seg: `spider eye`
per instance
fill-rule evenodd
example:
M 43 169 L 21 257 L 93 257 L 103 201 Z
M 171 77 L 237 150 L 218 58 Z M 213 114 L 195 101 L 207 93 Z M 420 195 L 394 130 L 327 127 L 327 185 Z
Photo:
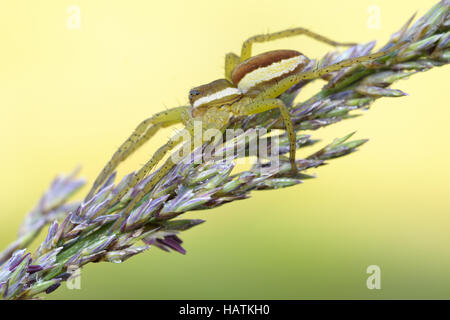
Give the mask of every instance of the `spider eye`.
M 195 89 L 194 89 L 190 91 L 190 95 L 192 96 L 199 95 L 200 94 L 199 90 Z

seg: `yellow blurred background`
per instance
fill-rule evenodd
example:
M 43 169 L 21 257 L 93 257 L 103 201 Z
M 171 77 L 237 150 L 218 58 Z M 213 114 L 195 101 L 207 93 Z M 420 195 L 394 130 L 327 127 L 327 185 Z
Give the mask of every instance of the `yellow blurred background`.
M 369 142 L 356 153 L 309 172 L 318 174 L 318 178 L 287 189 L 253 192 L 251 199 L 232 203 L 213 210 L 185 214 L 187 218 L 204 218 L 206 223 L 182 234 L 188 254 L 166 253 L 154 248 L 121 264 L 89 264 L 82 270 L 81 290 L 70 290 L 63 286 L 47 298 L 64 299 L 94 298 L 131 299 L 200 299 L 264 298 L 271 299 L 326 298 L 450 298 L 450 191 L 449 140 L 448 68 L 444 66 L 399 82 L 393 86 L 410 94 L 406 97 L 379 99 L 365 115 L 312 133 L 325 143 L 356 130 L 356 138 L 370 138 Z M 82 165 L 82 175 L 91 182 L 115 150 L 141 120 L 164 108 L 186 104 L 188 89 L 223 76 L 224 55 L 230 51 L 239 52 L 242 41 L 251 35 L 298 26 L 306 27 L 340 41 L 366 42 L 372 40 L 384 43 L 416 10 L 421 17 L 435 2 L 422 0 L 272 1 L 143 1 L 58 0 L 34 1 L 17 0 L 0 2 L 0 153 L 0 249 L 12 241 L 24 216 L 36 203 L 55 175 Z M 312 57 L 321 56 L 331 48 L 306 38 L 299 37 L 255 46 L 255 53 L 278 48 L 296 49 Z M 169 129 L 149 143 L 119 169 L 121 175 L 137 168 L 172 134 Z M 366 267 L 377 264 L 381 269 L 381 290 L 368 290 Z M 302 100 L 321 87 L 319 83 L 304 91 Z M 79 27 L 71 18 L 79 8 Z M 314 149 L 306 149 L 300 153 L 306 155 Z

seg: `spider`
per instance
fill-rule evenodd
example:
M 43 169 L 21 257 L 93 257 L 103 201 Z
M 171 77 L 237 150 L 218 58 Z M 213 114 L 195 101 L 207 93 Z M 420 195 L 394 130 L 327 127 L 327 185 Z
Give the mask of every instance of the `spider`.
M 246 116 L 263 112 L 275 108 L 279 109 L 288 135 L 290 148 L 290 161 L 293 175 L 297 172 L 295 159 L 296 145 L 296 137 L 288 109 L 279 96 L 293 86 L 303 80 L 322 77 L 331 72 L 337 71 L 347 67 L 384 56 L 399 46 L 397 45 L 385 51 L 345 60 L 322 68 L 316 68 L 311 71 L 302 71 L 310 61 L 306 56 L 296 50 L 275 50 L 252 56 L 252 44 L 300 35 L 304 35 L 326 44 L 334 46 L 353 46 L 355 43 L 340 43 L 303 28 L 295 28 L 273 33 L 257 35 L 249 38 L 243 43 L 240 56 L 233 53 L 228 53 L 225 58 L 225 78 L 216 80 L 207 84 L 190 89 L 189 98 L 190 105 L 172 108 L 156 114 L 140 123 L 129 138 L 118 149 L 96 179 L 86 199 L 91 199 L 99 187 L 120 163 L 152 137 L 159 129 L 179 123 L 185 124 L 185 128 L 194 139 L 194 121 L 201 121 L 202 130 L 212 128 L 222 131 L 227 125 L 232 116 Z M 149 172 L 160 162 L 165 155 L 183 140 L 179 133 L 168 142 L 158 149 L 151 159 L 134 175 L 128 185 L 112 199 L 110 203 L 116 203 L 132 188 L 146 177 Z M 175 164 L 170 157 L 128 204 L 123 214 L 129 213 L 133 208 Z M 104 213 L 98 211 L 97 216 Z

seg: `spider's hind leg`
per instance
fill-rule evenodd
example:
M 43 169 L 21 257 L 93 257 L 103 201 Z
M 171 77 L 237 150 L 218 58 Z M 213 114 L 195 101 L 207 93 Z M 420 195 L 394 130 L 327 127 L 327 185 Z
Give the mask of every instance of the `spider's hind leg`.
M 252 56 L 252 45 L 255 43 L 259 43 L 271 41 L 278 39 L 286 38 L 295 36 L 300 35 L 304 35 L 311 38 L 323 43 L 333 46 L 352 46 L 357 43 L 344 43 L 335 41 L 328 38 L 319 34 L 304 28 L 299 27 L 283 30 L 278 32 L 263 34 L 256 35 L 251 37 L 244 42 L 241 49 L 241 53 L 240 60 L 241 62 L 246 60 Z
M 328 44 L 332 46 L 352 46 L 357 44 L 355 43 L 346 43 L 338 42 L 304 28 L 299 27 L 283 30 L 278 32 L 263 34 L 256 35 L 249 38 L 242 44 L 241 55 L 239 56 L 233 53 L 227 53 L 225 60 L 225 78 L 231 81 L 231 74 L 233 70 L 239 63 L 244 61 L 248 59 L 252 56 L 252 47 L 254 43 L 261 43 L 275 40 L 285 38 L 291 37 L 299 35 L 304 35 L 320 42 Z

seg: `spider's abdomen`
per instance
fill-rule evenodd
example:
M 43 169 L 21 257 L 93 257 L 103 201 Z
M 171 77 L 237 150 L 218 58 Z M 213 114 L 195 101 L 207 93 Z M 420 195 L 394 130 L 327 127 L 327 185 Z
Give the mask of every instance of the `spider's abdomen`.
M 299 52 L 294 50 L 276 50 L 263 53 L 252 57 L 244 61 L 235 67 L 231 74 L 231 78 L 234 84 L 244 93 L 261 84 L 275 81 L 302 70 L 309 62 L 308 58 Z

